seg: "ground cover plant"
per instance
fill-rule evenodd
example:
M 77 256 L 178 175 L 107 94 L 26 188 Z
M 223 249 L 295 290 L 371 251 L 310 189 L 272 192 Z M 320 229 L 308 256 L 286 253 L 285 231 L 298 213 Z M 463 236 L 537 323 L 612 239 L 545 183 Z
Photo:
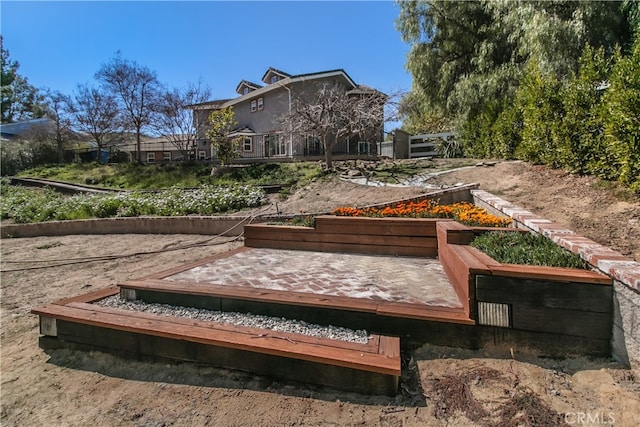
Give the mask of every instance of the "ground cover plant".
M 41 189 L 35 190 L 3 184 L 0 200 L 0 218 L 12 220 L 17 223 L 27 223 L 54 220 L 66 220 L 115 217 L 130 217 L 146 215 L 160 216 L 211 215 L 263 205 L 266 201 L 265 193 L 259 188 L 247 186 L 237 186 L 220 187 L 205 185 L 192 189 L 173 188 L 155 192 L 125 192 L 110 194 L 80 194 L 69 197 L 61 195 L 50 189 Z
M 42 166 L 21 172 L 19 176 L 51 179 L 73 183 L 124 189 L 152 189 L 169 188 L 174 186 L 187 187 L 197 187 L 203 184 L 218 185 L 240 184 L 249 185 L 278 184 L 303 184 L 321 174 L 321 168 L 319 164 L 306 162 L 296 162 L 292 163 L 263 163 L 230 168 L 219 174 L 211 175 L 211 164 L 180 163 L 147 165 L 133 163 L 111 164 L 105 165 L 90 163 Z
M 504 231 L 492 231 L 478 235 L 470 244 L 475 247 L 501 263 L 550 266 L 554 267 L 587 268 L 587 263 L 577 255 L 562 248 L 543 235 L 536 234 Z
M 430 200 L 425 200 L 418 202 L 403 202 L 394 204 L 383 208 L 373 207 L 366 208 L 344 207 L 339 207 L 332 212 L 336 215 L 342 216 L 389 217 L 432 218 L 449 218 L 470 226 L 479 226 L 502 227 L 508 226 L 511 222 L 510 218 L 500 217 L 490 214 L 484 209 L 467 202 L 462 202 L 446 205 L 442 205 Z

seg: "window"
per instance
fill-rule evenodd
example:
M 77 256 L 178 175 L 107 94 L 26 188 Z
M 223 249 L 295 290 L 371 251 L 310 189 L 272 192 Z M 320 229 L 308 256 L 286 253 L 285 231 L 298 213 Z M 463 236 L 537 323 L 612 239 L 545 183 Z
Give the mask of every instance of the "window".
M 170 162 L 171 160 L 171 152 L 163 152 L 163 162 Z
M 252 142 L 252 138 L 250 137 L 244 137 L 243 140 L 243 151 L 248 152 L 249 152 L 253 151 Z
M 245 95 L 249 93 L 249 88 L 245 86 L 243 90 L 243 95 Z
M 274 157 L 283 156 L 287 155 L 287 150 L 285 138 L 278 134 L 269 134 L 263 136 L 263 141 L 265 148 L 265 157 Z
M 276 83 L 278 80 L 278 76 L 276 75 L 272 75 L 270 81 L 272 83 Z
M 262 110 L 264 107 L 264 101 L 262 97 L 259 97 L 257 101 L 257 108 L 258 110 Z
M 206 160 L 206 151 L 204 150 L 199 150 L 198 153 L 198 160 Z
M 358 154 L 370 154 L 370 146 L 369 142 L 361 141 L 359 141 L 358 144 Z
M 155 161 L 155 153 L 153 152 L 148 152 L 147 155 L 147 162 L 150 163 L 156 162 Z
M 257 109 L 257 102 L 256 100 L 252 100 L 251 103 L 251 107 L 250 105 L 251 111 L 251 112 L 255 112 Z

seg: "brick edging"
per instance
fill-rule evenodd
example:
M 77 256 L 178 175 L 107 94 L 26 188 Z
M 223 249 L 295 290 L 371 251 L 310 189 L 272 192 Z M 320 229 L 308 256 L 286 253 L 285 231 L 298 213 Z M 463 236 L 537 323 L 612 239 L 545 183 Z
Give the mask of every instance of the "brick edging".
M 512 218 L 516 226 L 525 228 L 546 236 L 560 246 L 578 255 L 596 269 L 620 282 L 628 288 L 640 293 L 640 263 L 592 240 L 579 235 L 575 232 L 534 214 L 484 190 L 470 190 L 475 204 L 494 212 Z

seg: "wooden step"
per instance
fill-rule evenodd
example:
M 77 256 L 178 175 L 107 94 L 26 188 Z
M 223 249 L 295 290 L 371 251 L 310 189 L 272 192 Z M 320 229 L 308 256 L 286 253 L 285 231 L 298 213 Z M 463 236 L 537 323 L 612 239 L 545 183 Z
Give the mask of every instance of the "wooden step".
M 150 292 L 160 292 L 183 295 L 196 295 L 204 297 L 263 302 L 267 303 L 310 307 L 367 313 L 379 316 L 386 316 L 431 321 L 474 325 L 475 321 L 469 318 L 462 307 L 458 308 L 397 302 L 321 294 L 253 288 L 254 287 L 236 287 L 198 283 L 182 282 L 172 282 L 160 280 L 145 280 L 143 281 L 129 281 L 119 285 L 123 292 L 127 289 Z M 360 325 L 361 328 L 367 328 L 367 325 Z M 136 295 L 128 299 L 137 299 Z M 155 301 L 169 303 L 170 301 Z M 215 309 L 223 309 L 222 306 Z
M 144 313 L 99 306 L 84 302 L 70 301 L 65 304 L 50 304 L 31 311 L 40 317 L 41 333 L 59 341 L 79 344 L 102 350 L 123 352 L 140 356 L 166 357 L 181 360 L 190 360 L 207 363 L 224 368 L 247 370 L 255 373 L 314 383 L 362 393 L 395 394 L 400 374 L 399 338 L 373 335 L 367 344 L 361 344 L 288 333 Z

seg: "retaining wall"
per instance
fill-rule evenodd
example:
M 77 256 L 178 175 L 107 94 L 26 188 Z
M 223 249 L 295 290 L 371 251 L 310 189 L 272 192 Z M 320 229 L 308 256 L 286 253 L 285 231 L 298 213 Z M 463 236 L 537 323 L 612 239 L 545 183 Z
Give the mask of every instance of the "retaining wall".
M 66 235 L 99 234 L 192 234 L 238 236 L 243 232 L 243 226 L 251 221 L 248 217 L 223 216 L 187 216 L 183 217 L 143 217 L 94 219 L 70 221 L 52 221 L 39 223 L 21 224 L 2 224 L 0 231 L 0 238 L 15 237 L 55 236 Z
M 614 279 L 613 308 L 613 326 L 611 347 L 612 355 L 617 359 L 625 363 L 635 370 L 640 372 L 640 263 L 633 260 L 605 246 L 601 245 L 551 221 L 538 216 L 527 210 L 518 207 L 490 193 L 480 190 L 471 190 L 475 204 L 486 209 L 491 213 L 511 217 L 515 227 L 526 229 L 546 236 L 562 247 L 579 255 L 594 268 Z

